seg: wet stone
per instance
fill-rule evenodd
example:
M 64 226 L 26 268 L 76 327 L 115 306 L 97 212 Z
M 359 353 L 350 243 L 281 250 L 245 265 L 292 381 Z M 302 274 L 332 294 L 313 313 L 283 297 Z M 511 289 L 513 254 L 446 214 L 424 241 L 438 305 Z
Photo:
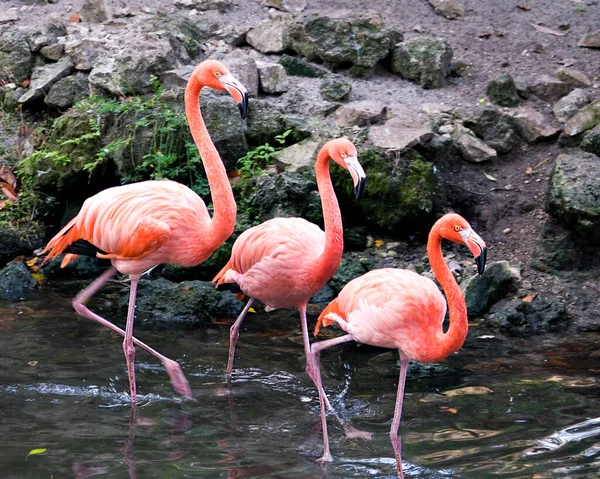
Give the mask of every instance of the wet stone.
M 0 300 L 11 301 L 16 301 L 34 292 L 37 285 L 37 281 L 33 277 L 25 264 L 20 262 L 10 262 L 7 266 L 0 270 Z

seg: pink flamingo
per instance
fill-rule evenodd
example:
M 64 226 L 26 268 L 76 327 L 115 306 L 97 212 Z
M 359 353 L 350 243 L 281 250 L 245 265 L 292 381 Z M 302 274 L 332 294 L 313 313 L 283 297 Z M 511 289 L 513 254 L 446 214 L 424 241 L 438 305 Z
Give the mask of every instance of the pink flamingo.
M 390 435 L 397 463 L 398 475 L 402 478 L 401 459 L 401 443 L 398 431 L 400 423 L 407 367 L 409 359 L 427 363 L 440 361 L 461 348 L 467 335 L 468 325 L 466 305 L 462 291 L 443 258 L 441 247 L 442 239 L 466 245 L 474 255 L 479 274 L 484 272 L 487 251 L 485 243 L 472 229 L 467 221 L 458 214 L 451 213 L 442 217 L 434 224 L 428 238 L 427 249 L 429 260 L 434 273 L 448 299 L 450 326 L 445 334 L 442 327 L 446 313 L 446 301 L 433 281 L 412 271 L 390 268 L 373 270 L 349 282 L 320 315 L 315 331 L 316 336 L 321 327 L 337 322 L 347 335 L 313 344 L 308 355 L 308 370 L 319 391 L 324 442 L 324 453 L 320 461 L 331 461 L 324 405 L 325 401 L 320 372 L 320 354 L 322 350 L 349 341 L 354 341 L 381 347 L 398 349 L 401 361 L 399 382 L 395 410 Z
M 230 260 L 214 279 L 218 284 L 235 282 L 250 299 L 230 330 L 230 345 L 227 375 L 231 377 L 236 343 L 239 336 L 239 327 L 256 297 L 270 308 L 297 307 L 300 313 L 305 353 L 309 354 L 310 346 L 306 315 L 307 302 L 333 275 L 340 263 L 343 251 L 343 229 L 340 211 L 330 178 L 329 165 L 330 158 L 349 171 L 352 177 L 357 198 L 365 182 L 365 174 L 358 160 L 355 146 L 344 137 L 327 142 L 319 151 L 316 162 L 316 177 L 323 208 L 325 232 L 315 225 L 301 218 L 275 218 L 247 230 L 234 243 Z
M 111 260 L 113 266 L 77 295 L 72 304 L 78 313 L 109 328 L 125 337 L 123 345 L 129 378 L 131 402 L 136 404 L 136 389 L 134 365 L 135 350 L 134 343 L 161 360 L 176 391 L 191 398 L 191 388 L 179 365 L 133 337 L 134 316 L 137 284 L 142 274 L 160 263 L 170 263 L 185 266 L 194 266 L 206 260 L 233 232 L 236 219 L 236 205 L 225 168 L 215 147 L 211 140 L 200 112 L 199 98 L 202 87 L 229 92 L 237 103 L 243 119 L 247 112 L 247 91 L 219 61 L 207 60 L 198 65 L 191 75 L 185 91 L 186 114 L 192 135 L 200 153 L 211 190 L 214 212 L 212 220 L 202 199 L 190 189 L 174 181 L 148 181 L 107 189 L 86 200 L 80 212 L 49 242 L 43 252 L 50 251 L 46 261 L 66 251 L 61 267 L 66 266 L 81 253 Z M 89 310 L 84 304 L 118 271 L 129 276 L 131 280 L 128 314 L 125 331 Z

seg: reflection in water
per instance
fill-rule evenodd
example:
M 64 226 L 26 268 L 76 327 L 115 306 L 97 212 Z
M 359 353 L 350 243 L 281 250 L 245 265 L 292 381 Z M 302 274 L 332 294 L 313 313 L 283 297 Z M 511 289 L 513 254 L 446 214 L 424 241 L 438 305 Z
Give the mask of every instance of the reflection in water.
M 593 437 L 600 436 L 600 417 L 596 417 L 573 425 L 558 431 L 547 437 L 538 441 L 538 446 L 524 452 L 525 455 L 535 455 L 544 453 L 549 451 L 553 451 L 570 443 Z M 581 454 L 585 456 L 596 455 L 590 454 L 587 449 Z

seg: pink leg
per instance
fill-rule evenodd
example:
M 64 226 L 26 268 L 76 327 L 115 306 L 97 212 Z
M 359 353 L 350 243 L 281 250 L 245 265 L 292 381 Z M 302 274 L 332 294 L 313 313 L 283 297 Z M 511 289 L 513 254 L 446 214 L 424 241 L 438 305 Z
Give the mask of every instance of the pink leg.
M 233 364 L 235 352 L 235 348 L 239 337 L 239 330 L 242 323 L 248 311 L 256 298 L 250 297 L 245 307 L 232 326 L 230 330 L 230 341 L 229 356 L 227 368 L 226 373 L 228 378 L 230 378 L 232 373 Z
M 123 350 L 125 355 L 127 367 L 130 386 L 130 394 L 131 402 L 135 404 L 136 402 L 136 392 L 135 369 L 134 363 L 135 355 L 135 348 L 132 341 L 133 335 L 133 330 L 135 314 L 135 307 L 137 287 L 139 280 L 131 278 L 130 293 L 128 312 L 125 334 L 125 338 L 123 344 Z
M 394 451 L 397 464 L 398 478 L 403 478 L 402 468 L 401 447 L 401 438 L 398 434 L 398 430 L 400 425 L 403 401 L 404 393 L 404 389 L 408 364 L 408 358 L 400 351 L 399 351 L 401 363 L 400 364 L 400 372 L 396 402 L 394 415 L 390 432 L 390 437 Z
M 102 325 L 109 328 L 122 336 L 126 337 L 126 332 L 117 326 L 89 310 L 85 304 L 106 282 L 116 274 L 116 268 L 111 267 L 87 287 L 80 292 L 73 301 L 73 306 L 77 313 Z M 133 343 L 159 359 L 163 364 L 169 376 L 175 390 L 185 396 L 191 398 L 191 389 L 188 382 L 183 373 L 179 364 L 172 360 L 162 355 L 134 337 L 132 337 Z
M 319 396 L 324 447 L 324 451 L 323 456 L 317 461 L 324 462 L 329 462 L 333 460 L 330 452 L 326 419 L 325 400 L 326 397 L 322 385 L 320 370 L 320 352 L 324 349 L 346 342 L 354 340 L 352 336 L 350 334 L 324 341 L 313 343 L 307 355 L 307 372 L 314 382 L 319 392 Z

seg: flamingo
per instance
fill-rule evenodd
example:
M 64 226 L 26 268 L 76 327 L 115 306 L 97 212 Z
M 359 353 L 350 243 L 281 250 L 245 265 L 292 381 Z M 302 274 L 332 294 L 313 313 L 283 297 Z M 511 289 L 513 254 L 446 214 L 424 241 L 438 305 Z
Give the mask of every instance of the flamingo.
M 398 433 L 401 416 L 407 367 L 410 359 L 427 363 L 440 361 L 461 348 L 467 335 L 468 325 L 466 305 L 463 293 L 445 262 L 442 254 L 441 243 L 443 239 L 467 246 L 474 255 L 479 275 L 484 273 L 487 251 L 485 243 L 472 229 L 468 222 L 458 214 L 452 213 L 445 215 L 434 224 L 428 237 L 427 252 L 432 269 L 448 300 L 450 326 L 445 334 L 442 327 L 447 307 L 444 297 L 434 282 L 430 279 L 408 270 L 388 268 L 373 270 L 349 282 L 320 315 L 314 332 L 316 336 L 321 328 L 336 322 L 348 334 L 332 339 L 313 343 L 308 355 L 308 371 L 319 391 L 324 447 L 324 454 L 319 461 L 331 461 L 324 406 L 325 401 L 320 372 L 320 354 L 323 350 L 342 343 L 353 341 L 381 347 L 398 349 L 400 357 L 400 372 L 395 410 L 390 435 L 397 463 L 398 475 L 402 478 L 401 455 L 401 442 Z
M 195 266 L 206 260 L 233 232 L 236 219 L 236 205 L 225 168 L 207 130 L 200 111 L 199 100 L 201 90 L 204 86 L 231 94 L 238 105 L 242 118 L 247 117 L 247 90 L 220 61 L 208 60 L 198 65 L 191 74 L 185 93 L 186 116 L 192 135 L 200 153 L 211 190 L 214 212 L 212 220 L 202 199 L 186 186 L 169 180 L 141 182 L 107 189 L 86 200 L 79 213 L 45 247 L 44 252 L 49 252 L 45 261 L 67 252 L 60 266 L 64 267 L 81 254 L 110 259 L 113 265 L 73 299 L 73 307 L 80 315 L 97 322 L 125 337 L 123 345 L 129 378 L 131 403 L 136 404 L 136 387 L 134 365 L 135 350 L 134 343 L 161 360 L 176 391 L 191 398 L 191 388 L 179 365 L 133 337 L 133 328 L 137 285 L 142 274 L 161 263 L 170 263 L 182 266 Z M 84 304 L 118 271 L 130 277 L 131 281 L 128 313 L 125 331 L 89 310 Z
M 340 138 L 327 142 L 319 151 L 316 162 L 316 179 L 322 202 L 325 231 L 302 218 L 274 218 L 243 232 L 234 243 L 230 260 L 213 280 L 217 285 L 235 282 L 250 299 L 230 330 L 230 343 L 227 376 L 231 377 L 235 351 L 240 326 L 255 299 L 259 299 L 271 309 L 292 307 L 299 308 L 305 353 L 310 353 L 310 346 L 306 315 L 307 301 L 325 285 L 339 266 L 343 251 L 343 228 L 339 207 L 331 181 L 329 167 L 330 158 L 348 171 L 352 177 L 357 198 L 366 181 L 365 172 L 358 161 L 356 147 L 348 139 Z

